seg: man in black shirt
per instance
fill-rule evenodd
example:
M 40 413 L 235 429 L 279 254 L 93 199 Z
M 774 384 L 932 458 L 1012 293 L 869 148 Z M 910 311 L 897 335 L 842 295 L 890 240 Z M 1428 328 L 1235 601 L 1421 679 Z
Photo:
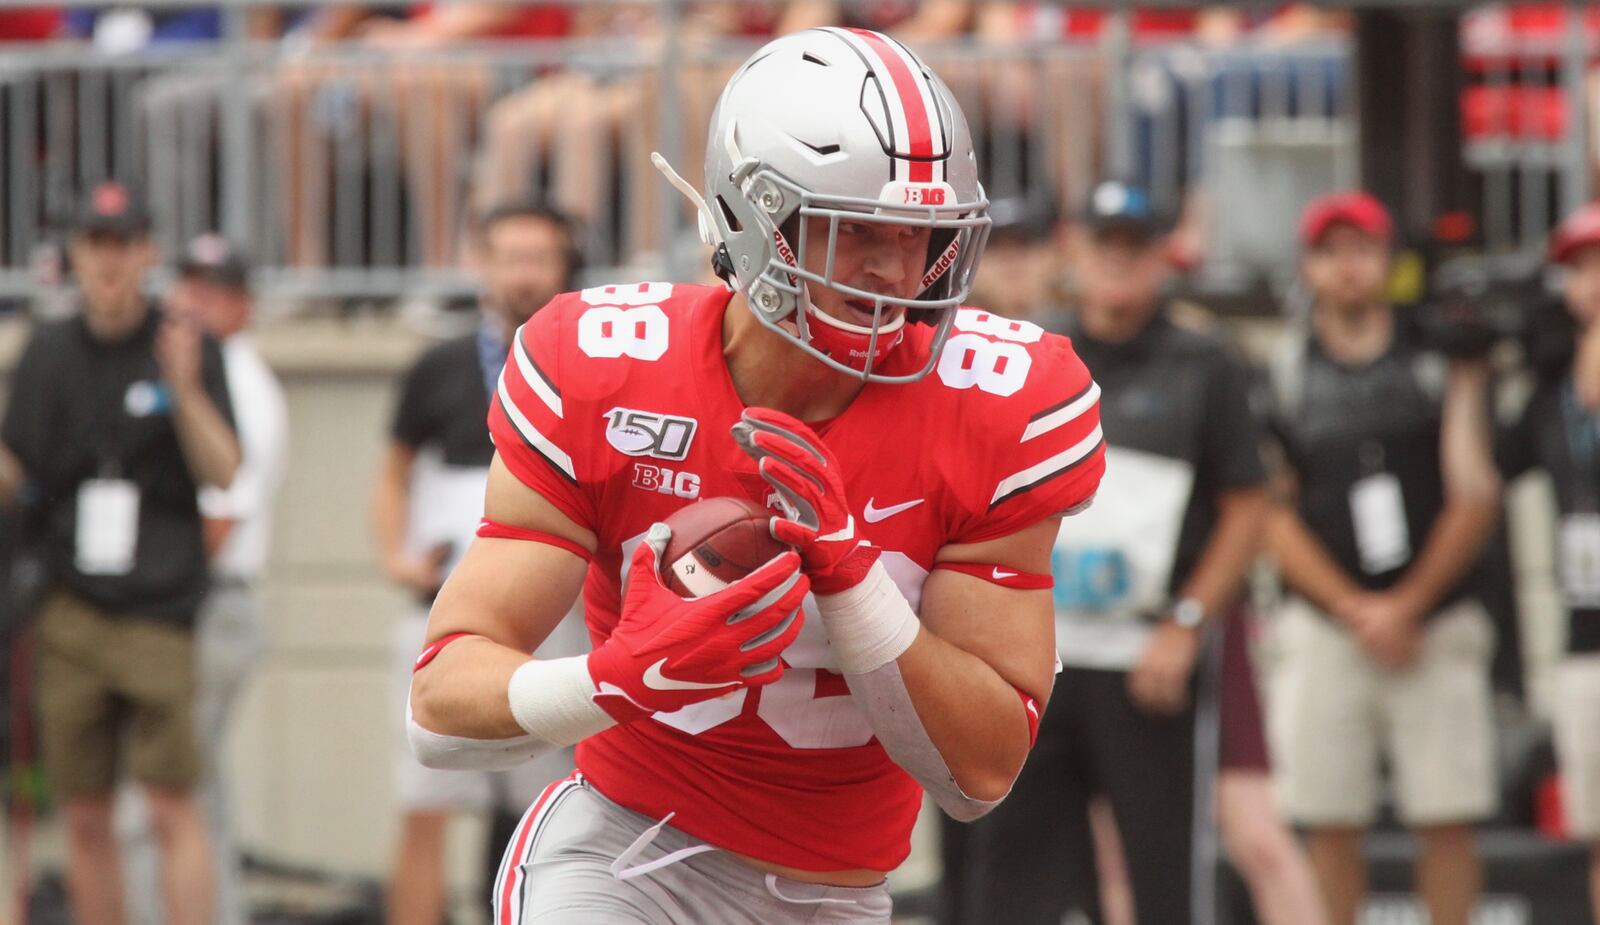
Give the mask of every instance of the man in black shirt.
M 1556 549 L 1558 587 L 1568 612 L 1566 655 L 1558 667 L 1554 723 L 1563 790 L 1562 806 L 1571 835 L 1591 842 L 1590 881 L 1593 921 L 1600 925 L 1600 324 L 1594 323 L 1600 316 L 1600 204 L 1590 204 L 1566 218 L 1552 239 L 1550 260 L 1565 267 L 1564 303 L 1580 331 L 1575 353 L 1555 374 L 1544 377 L 1517 422 L 1496 441 L 1496 461 L 1508 481 L 1536 467 L 1548 471 L 1554 485 L 1559 521 Z
M 429 604 L 471 540 L 479 520 L 494 448 L 487 426 L 488 405 L 518 327 L 554 296 L 570 287 L 578 265 L 573 228 L 563 215 L 531 200 L 511 202 L 496 208 L 480 219 L 474 243 L 475 267 L 483 282 L 483 315 L 475 332 L 445 342 L 425 352 L 403 377 L 386 456 L 376 479 L 373 503 L 374 527 L 385 570 L 392 581 L 411 596 L 417 605 L 396 625 L 393 649 L 395 690 L 394 765 L 399 800 L 405 811 L 390 881 L 389 925 L 437 925 L 444 912 L 444 832 L 453 809 L 477 809 L 491 813 L 490 875 L 521 810 L 542 787 L 571 768 L 559 766 L 571 756 L 558 754 L 507 773 L 436 770 L 418 764 L 406 741 L 404 712 L 412 668 L 424 645 Z M 577 629 L 551 638 L 541 650 L 547 657 L 579 654 L 587 649 L 579 621 L 562 622 Z
M 1072 243 L 1079 312 L 1067 324 L 1075 346 L 1102 391 L 1101 418 L 1107 449 L 1106 475 L 1093 505 L 1064 526 L 1053 553 L 1058 647 L 1064 664 L 1035 747 L 1009 798 L 972 828 L 964 921 L 1054 924 L 1073 906 L 1098 921 L 1095 862 L 1088 810 L 1091 797 L 1106 796 L 1121 834 L 1138 923 L 1186 924 L 1212 921 L 1211 880 L 1215 856 L 1209 809 L 1216 772 L 1216 684 L 1199 680 L 1209 626 L 1233 608 L 1246 570 L 1256 552 L 1266 504 L 1265 479 L 1243 371 L 1218 338 L 1174 323 L 1164 300 L 1166 229 L 1141 189 L 1110 181 L 1094 188 Z
M 1275 508 L 1268 537 L 1291 593 L 1274 626 L 1278 658 L 1268 705 L 1286 813 L 1308 831 L 1308 847 L 1334 925 L 1353 924 L 1367 888 L 1361 841 L 1377 810 L 1379 754 L 1390 762 L 1400 818 L 1419 836 L 1417 886 L 1435 925 L 1467 925 L 1481 879 L 1472 825 L 1492 814 L 1496 800 L 1489 676 L 1494 636 L 1487 614 L 1459 585 L 1497 521 L 1496 484 L 1483 427 L 1472 426 L 1472 371 L 1460 365 L 1449 370 L 1408 343 L 1384 294 L 1392 226 L 1383 206 L 1365 193 L 1335 193 L 1312 202 L 1301 219 L 1302 273 L 1313 300 L 1308 326 L 1292 332 L 1274 368 L 1275 429 L 1282 446 L 1290 498 Z
M 206 923 L 212 914 L 212 875 L 206 826 L 193 790 L 200 772 L 194 721 L 193 626 L 209 578 L 196 497 L 200 484 L 228 486 L 240 463 L 220 351 L 196 327 L 164 318 L 142 293 L 142 279 L 153 258 L 146 215 L 124 187 L 108 182 L 91 192 L 70 246 L 83 309 L 81 316 L 37 328 L 18 365 L 0 437 L 0 502 L 19 498 L 41 544 L 54 589 L 40 612 L 37 644 L 40 723 L 46 770 L 67 815 L 69 891 L 77 921 L 117 923 L 123 920 L 119 859 L 112 831 L 112 792 L 123 771 L 146 787 L 162 853 L 168 923 Z

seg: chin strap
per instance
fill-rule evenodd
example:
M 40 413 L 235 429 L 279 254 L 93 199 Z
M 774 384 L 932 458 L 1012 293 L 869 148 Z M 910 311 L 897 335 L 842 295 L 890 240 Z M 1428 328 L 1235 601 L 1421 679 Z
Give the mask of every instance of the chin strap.
M 699 191 L 677 173 L 665 157 L 658 152 L 652 152 L 650 157 L 652 165 L 684 196 L 689 200 L 696 210 L 699 238 L 706 244 L 715 248 L 721 248 L 725 245 L 718 232 L 709 206 Z

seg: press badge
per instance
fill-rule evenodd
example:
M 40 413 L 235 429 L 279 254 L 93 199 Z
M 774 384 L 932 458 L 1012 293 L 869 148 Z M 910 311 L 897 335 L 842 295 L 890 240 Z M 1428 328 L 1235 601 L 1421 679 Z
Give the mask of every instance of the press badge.
M 87 575 L 126 575 L 133 569 L 137 541 L 140 501 L 138 488 L 133 482 L 119 479 L 94 479 L 82 483 L 78 491 L 75 537 L 75 563 L 78 570 Z
M 1362 479 L 1354 484 L 1350 491 L 1350 503 L 1356 541 L 1363 568 L 1368 574 L 1381 574 L 1405 564 L 1411 556 L 1410 540 L 1400 483 L 1393 473 L 1380 473 Z
M 1560 574 L 1563 595 L 1568 606 L 1591 608 L 1600 606 L 1600 513 L 1572 514 L 1562 518 L 1559 531 Z

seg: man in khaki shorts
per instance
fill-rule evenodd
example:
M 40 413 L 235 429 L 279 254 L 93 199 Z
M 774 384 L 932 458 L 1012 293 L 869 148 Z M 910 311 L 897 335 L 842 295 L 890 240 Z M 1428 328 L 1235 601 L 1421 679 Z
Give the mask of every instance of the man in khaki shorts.
M 1309 852 L 1334 925 L 1355 923 L 1367 888 L 1361 841 L 1379 803 L 1379 756 L 1392 768 L 1400 818 L 1418 835 L 1417 887 L 1435 925 L 1467 925 L 1482 879 L 1472 825 L 1492 814 L 1496 801 L 1489 675 L 1493 636 L 1486 612 L 1459 587 L 1497 518 L 1496 488 L 1486 423 L 1469 409 L 1479 371 L 1438 362 L 1407 342 L 1384 295 L 1392 225 L 1381 204 L 1366 194 L 1342 192 L 1313 201 L 1302 218 L 1303 276 L 1314 301 L 1306 327 L 1291 335 L 1274 371 L 1275 422 L 1291 496 L 1274 511 L 1268 537 L 1292 596 L 1276 620 L 1277 661 L 1269 703 L 1282 804 L 1288 816 L 1307 830 Z
M 162 859 L 166 922 L 181 925 L 213 919 L 211 863 L 205 822 L 194 790 L 201 770 L 195 732 L 194 626 L 208 577 L 196 491 L 202 485 L 228 486 L 241 462 L 220 349 L 194 326 L 165 317 L 142 294 L 142 278 L 153 257 L 146 215 L 124 187 L 106 183 L 91 192 L 72 242 L 72 260 L 81 293 L 82 315 L 37 327 L 17 367 L 0 435 L 0 502 L 19 501 L 39 541 L 54 588 L 39 614 L 36 651 L 40 730 L 48 781 L 65 810 L 69 889 L 75 922 L 116 924 L 124 920 L 120 862 L 112 825 L 113 790 L 120 777 L 130 777 L 146 787 Z
M 1561 769 L 1563 805 L 1570 834 L 1591 843 L 1589 882 L 1594 923 L 1600 923 L 1600 474 L 1600 426 L 1600 324 L 1593 323 L 1600 317 L 1600 204 L 1590 204 L 1565 219 L 1551 241 L 1550 261 L 1564 266 L 1565 306 L 1579 330 L 1576 350 L 1541 374 L 1539 384 L 1517 422 L 1497 440 L 1496 462 L 1507 481 L 1537 467 L 1549 473 L 1555 490 L 1559 520 L 1556 540 L 1558 585 L 1569 616 L 1565 658 L 1560 662 L 1554 709 L 1556 747 Z

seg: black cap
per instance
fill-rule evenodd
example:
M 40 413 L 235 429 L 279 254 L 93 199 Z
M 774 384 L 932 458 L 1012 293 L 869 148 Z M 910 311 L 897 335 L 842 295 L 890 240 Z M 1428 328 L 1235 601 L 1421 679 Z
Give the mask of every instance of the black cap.
M 1121 232 L 1146 240 L 1160 236 L 1171 230 L 1167 218 L 1156 211 L 1148 193 L 1140 187 L 1118 180 L 1109 180 L 1096 185 L 1088 196 L 1080 215 L 1080 222 L 1094 233 Z
M 99 233 L 129 238 L 146 236 L 151 230 L 151 217 L 136 195 L 124 184 L 114 181 L 107 181 L 97 185 L 89 191 L 80 207 L 75 228 L 78 233 L 90 234 Z
M 1047 192 L 1037 192 L 1031 195 L 997 198 L 991 201 L 988 213 L 991 221 L 990 239 L 991 243 L 997 239 L 1040 241 L 1048 239 L 1055 229 L 1058 213 L 1054 195 Z
M 189 242 L 177 264 L 178 273 L 182 276 L 200 278 L 217 284 L 240 289 L 248 289 L 249 266 L 237 249 L 224 237 L 215 233 L 206 233 L 199 236 Z

